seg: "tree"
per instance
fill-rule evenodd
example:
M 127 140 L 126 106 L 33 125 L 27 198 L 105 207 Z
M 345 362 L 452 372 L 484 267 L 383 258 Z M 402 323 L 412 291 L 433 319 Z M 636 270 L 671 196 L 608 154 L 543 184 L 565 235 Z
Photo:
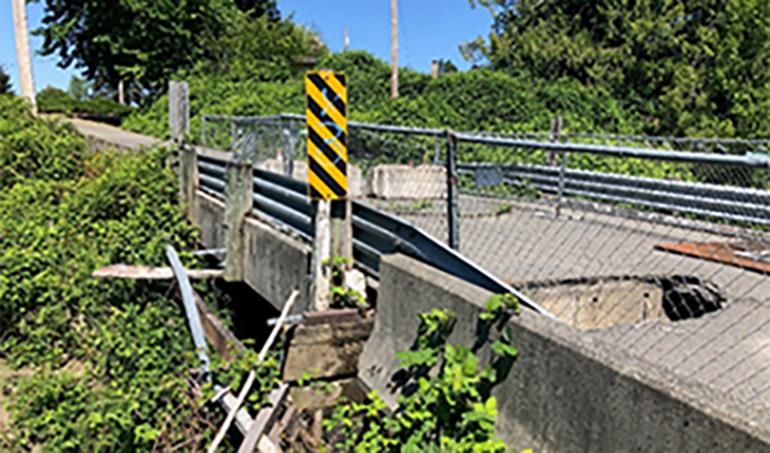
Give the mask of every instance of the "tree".
M 73 64 L 80 69 L 88 80 L 100 80 L 104 84 L 115 88 L 122 79 L 151 92 L 162 88 L 171 75 L 207 56 L 206 45 L 221 36 L 233 16 L 238 13 L 232 0 L 198 0 L 172 1 L 138 0 L 116 0 L 108 2 L 79 0 L 44 0 L 45 5 L 42 26 L 33 32 L 44 37 L 42 55 L 58 54 L 60 58 L 59 66 L 66 68 Z
M 604 0 L 589 2 L 581 0 L 544 1 L 540 0 L 478 0 L 478 4 L 488 7 L 494 16 L 494 23 L 488 40 L 475 40 L 463 48 L 465 57 L 485 57 L 493 68 L 549 80 L 568 77 L 586 84 L 610 88 L 616 97 L 632 102 L 645 117 L 648 131 L 660 133 L 751 136 L 767 134 L 770 108 L 770 2 L 763 0 Z
M 271 21 L 276 21 L 280 20 L 280 13 L 274 0 L 235 0 L 235 3 L 238 9 L 246 13 L 253 18 L 257 18 L 265 16 Z
M 0 94 L 6 94 L 12 92 L 12 86 L 10 82 L 10 76 L 5 72 L 5 68 L 2 66 L 0 66 Z
M 71 98 L 78 102 L 85 101 L 90 98 L 93 94 L 93 88 L 91 83 L 83 79 L 76 76 L 72 76 L 69 83 L 67 93 Z
M 447 59 L 440 59 L 438 62 L 438 71 L 439 75 L 444 75 L 458 72 L 458 68 L 456 66 L 451 60 Z

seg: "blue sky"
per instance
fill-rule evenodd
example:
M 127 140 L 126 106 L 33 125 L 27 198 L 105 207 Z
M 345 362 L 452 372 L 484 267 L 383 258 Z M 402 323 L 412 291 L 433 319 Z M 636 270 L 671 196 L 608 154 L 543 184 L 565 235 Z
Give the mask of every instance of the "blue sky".
M 492 20 L 487 10 L 480 8 L 472 10 L 467 0 L 399 0 L 399 66 L 407 66 L 422 72 L 429 72 L 431 59 L 449 58 L 461 69 L 465 69 L 470 65 L 463 61 L 457 46 L 480 35 L 487 36 Z M 322 35 L 323 40 L 333 52 L 341 51 L 343 44 L 343 31 L 346 26 L 349 32 L 351 49 L 363 49 L 386 61 L 390 61 L 390 0 L 278 0 L 279 8 L 284 16 L 294 12 L 294 20 L 307 25 Z M 14 88 L 18 92 L 18 74 L 12 16 L 11 1 L 0 0 L 0 65 L 4 65 L 11 77 Z M 33 62 L 36 90 L 50 86 L 66 88 L 72 75 L 80 74 L 73 66 L 67 69 L 60 69 L 56 64 L 59 58 L 33 55 Z M 27 7 L 28 24 L 30 31 L 38 27 L 42 16 L 42 3 L 30 3 Z M 43 39 L 30 35 L 30 44 L 33 51 L 40 49 Z

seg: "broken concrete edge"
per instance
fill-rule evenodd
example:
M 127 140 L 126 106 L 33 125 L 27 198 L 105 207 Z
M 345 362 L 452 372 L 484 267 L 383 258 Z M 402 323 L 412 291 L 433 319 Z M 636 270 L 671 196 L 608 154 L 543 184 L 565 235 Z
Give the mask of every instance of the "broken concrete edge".
M 743 451 L 766 451 L 770 443 L 768 416 L 757 407 L 736 401 L 710 388 L 684 381 L 665 369 L 661 369 L 567 325 L 525 310 L 510 321 L 514 326 L 514 345 L 521 350 L 510 376 L 495 389 L 499 410 L 497 431 L 501 438 L 514 448 L 534 448 L 541 451 L 614 451 L 625 450 L 698 451 L 739 448 Z M 390 378 L 399 367 L 394 353 L 408 349 L 416 336 L 417 314 L 433 308 L 449 308 L 455 311 L 458 321 L 449 343 L 471 345 L 475 337 L 477 320 L 490 293 L 401 254 L 382 257 L 378 310 L 374 331 L 359 360 L 359 376 L 368 387 L 375 390 L 394 408 L 397 396 L 390 384 Z M 490 351 L 482 349 L 479 354 L 482 363 L 487 363 Z
M 372 332 L 374 324 L 374 319 L 359 318 L 352 321 L 327 322 L 322 324 L 297 324 L 287 327 L 284 331 L 284 345 L 282 367 L 282 378 L 286 381 L 298 381 L 308 379 L 314 380 L 323 379 L 335 379 L 357 374 L 359 359 L 365 344 Z

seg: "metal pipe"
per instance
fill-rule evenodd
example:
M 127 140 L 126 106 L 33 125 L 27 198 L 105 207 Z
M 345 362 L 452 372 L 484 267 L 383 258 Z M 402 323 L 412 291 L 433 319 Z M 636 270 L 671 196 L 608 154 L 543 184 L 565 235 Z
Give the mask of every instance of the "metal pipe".
M 194 299 L 193 291 L 185 268 L 183 267 L 175 250 L 171 245 L 166 245 L 166 255 L 178 283 L 183 302 L 183 304 L 202 372 L 207 382 L 210 382 L 209 368 L 210 360 L 206 352 L 207 345 L 199 315 Z
M 708 153 L 683 152 L 657 149 L 648 149 L 575 143 L 556 143 L 527 140 L 485 137 L 461 133 L 456 133 L 456 139 L 462 142 L 544 150 L 549 150 L 606 155 L 629 158 L 636 158 L 706 164 L 728 165 L 758 168 L 766 168 L 770 167 L 768 157 L 755 155 L 744 156 Z
M 563 197 L 565 186 L 565 174 L 567 166 L 567 158 L 568 154 L 565 150 L 562 154 L 562 158 L 560 167 L 559 176 L 558 190 L 555 210 L 555 214 L 558 219 L 560 213 L 562 197 Z
M 456 134 L 450 131 L 446 133 L 447 149 L 446 165 L 447 179 L 447 201 L 448 243 L 449 247 L 455 250 L 459 250 L 459 229 L 457 179 L 456 156 Z
M 698 194 L 709 197 L 716 198 L 721 196 L 745 199 L 756 199 L 759 203 L 770 204 L 770 191 L 760 189 L 721 185 L 709 183 L 676 181 L 599 172 L 573 169 L 566 169 L 567 179 L 594 181 L 606 181 L 612 184 L 625 185 L 636 187 L 643 186 L 656 190 Z M 458 167 L 463 171 L 491 168 L 499 168 L 508 174 L 530 179 L 556 180 L 558 170 L 551 167 L 523 164 L 458 163 Z

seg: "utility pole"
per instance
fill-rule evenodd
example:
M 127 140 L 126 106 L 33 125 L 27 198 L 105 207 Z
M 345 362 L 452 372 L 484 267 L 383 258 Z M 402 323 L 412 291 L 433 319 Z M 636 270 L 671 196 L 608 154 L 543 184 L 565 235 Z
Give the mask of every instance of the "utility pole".
M 344 35 L 343 52 L 347 52 L 349 47 L 349 40 L 348 29 L 346 26 L 344 29 Z
M 125 103 L 124 82 L 122 79 L 119 81 L 118 88 L 118 100 L 119 104 L 124 105 Z
M 17 58 L 19 69 L 20 86 L 22 96 L 25 97 L 32 107 L 33 114 L 37 116 L 37 107 L 36 103 L 34 82 L 31 63 L 29 45 L 28 30 L 26 14 L 26 4 L 25 0 L 11 0 L 13 13 Z
M 392 57 L 391 94 L 392 99 L 398 98 L 398 32 L 397 9 L 397 0 L 391 0 L 391 30 L 392 52 Z

